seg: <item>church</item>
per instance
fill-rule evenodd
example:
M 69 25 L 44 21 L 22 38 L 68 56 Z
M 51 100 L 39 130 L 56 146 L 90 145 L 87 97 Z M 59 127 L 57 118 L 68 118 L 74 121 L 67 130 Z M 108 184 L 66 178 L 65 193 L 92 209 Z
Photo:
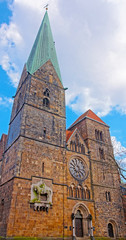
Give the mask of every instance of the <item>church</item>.
M 0 152 L 1 156 L 0 163 L 0 236 L 9 237 L 34 237 L 42 239 L 92 239 L 96 237 L 101 237 L 120 238 L 126 235 L 125 228 L 124 211 L 122 201 L 120 186 L 120 178 L 117 165 L 114 158 L 109 130 L 109 126 L 104 122 L 94 113 L 90 109 L 82 115 L 66 130 L 65 104 L 65 91 L 62 81 L 53 38 L 47 11 L 46 11 L 35 41 L 28 59 L 24 67 L 17 90 L 15 95 L 9 127 L 8 136 L 3 135 L 0 145 Z

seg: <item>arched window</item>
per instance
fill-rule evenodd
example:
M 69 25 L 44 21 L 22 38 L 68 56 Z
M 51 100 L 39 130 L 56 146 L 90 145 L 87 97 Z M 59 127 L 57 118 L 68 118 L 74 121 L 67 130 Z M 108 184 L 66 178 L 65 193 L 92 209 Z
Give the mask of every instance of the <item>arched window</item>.
M 106 201 L 111 201 L 111 196 L 110 192 L 105 191 L 107 192 L 105 192 L 106 197 Z
M 49 96 L 50 93 L 48 88 L 46 88 L 46 90 L 44 92 L 44 96 L 50 97 Z
M 44 173 L 44 161 L 42 164 L 42 173 Z
M 0 208 L 1 212 L 0 210 L 0 221 L 2 221 L 4 208 L 4 199 L 1 199 Z
M 75 197 L 76 195 L 76 189 L 74 184 L 73 182 L 69 188 L 69 196 L 71 197 Z
M 80 198 L 80 194 L 79 189 L 77 186 L 76 193 L 76 197 L 79 198 Z
M 100 148 L 99 147 L 99 151 L 100 159 L 104 159 L 104 150 Z
M 90 199 L 90 191 L 86 185 L 86 199 Z
M 73 197 L 76 198 L 77 197 L 77 193 L 75 185 L 73 188 Z
M 111 196 L 109 191 L 108 194 L 108 200 L 111 201 Z
M 75 151 L 75 142 L 73 142 L 73 151 Z
M 75 142 L 75 152 L 77 152 L 77 146 Z
M 100 141 L 103 141 L 103 135 L 101 130 L 100 135 Z
M 81 146 L 81 153 L 85 154 L 85 148 L 83 144 Z
M 44 127 L 43 132 L 43 136 L 45 139 L 46 135 L 46 127 Z
M 73 142 L 71 140 L 70 145 L 70 150 L 72 150 L 72 148 Z
M 80 154 L 81 148 L 81 144 L 79 142 L 78 147 L 78 151 Z
M 46 98 L 44 98 L 43 101 L 43 106 L 50 108 L 49 107 L 50 103 L 48 99 Z
M 82 189 L 81 185 L 78 185 L 77 196 L 77 198 L 82 198 Z
M 73 197 L 73 191 L 72 186 L 70 186 L 69 191 L 69 196 L 72 197 Z
M 82 188 L 82 199 L 86 199 L 86 193 L 85 189 Z

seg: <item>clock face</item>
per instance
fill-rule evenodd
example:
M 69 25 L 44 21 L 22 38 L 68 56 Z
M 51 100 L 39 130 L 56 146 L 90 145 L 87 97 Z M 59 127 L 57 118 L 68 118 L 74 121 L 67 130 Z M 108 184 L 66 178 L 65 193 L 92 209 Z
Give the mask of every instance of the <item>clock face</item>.
M 76 157 L 72 159 L 71 158 L 69 165 L 69 170 L 71 174 L 75 179 L 79 181 L 83 181 L 87 178 L 88 174 L 87 166 L 85 162 L 81 159 L 77 157 Z

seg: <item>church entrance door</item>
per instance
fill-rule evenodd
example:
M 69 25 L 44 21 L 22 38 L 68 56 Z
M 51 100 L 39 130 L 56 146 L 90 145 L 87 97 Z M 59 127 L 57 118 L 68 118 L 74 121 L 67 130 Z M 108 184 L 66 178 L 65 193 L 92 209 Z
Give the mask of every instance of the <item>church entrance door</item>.
M 77 237 L 83 237 L 83 221 L 81 220 L 83 220 L 82 217 L 82 216 L 79 210 L 78 210 L 75 216 L 75 233 Z
M 114 237 L 113 228 L 113 226 L 110 222 L 108 225 L 108 231 L 109 237 Z

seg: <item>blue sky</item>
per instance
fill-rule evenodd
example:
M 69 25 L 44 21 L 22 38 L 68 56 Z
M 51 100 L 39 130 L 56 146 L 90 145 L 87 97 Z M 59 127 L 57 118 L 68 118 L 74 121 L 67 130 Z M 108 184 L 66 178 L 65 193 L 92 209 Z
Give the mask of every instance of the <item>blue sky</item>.
M 15 94 L 17 85 L 25 62 L 26 62 L 33 43 L 45 12 L 44 6 L 49 2 L 49 16 L 58 57 L 64 87 L 68 87 L 66 94 L 66 107 L 67 127 L 69 127 L 74 120 L 90 108 L 110 126 L 110 132 L 114 139 L 116 151 L 120 151 L 126 148 L 126 93 L 126 38 L 126 30 L 125 26 L 126 22 L 126 1 L 112 0 L 69 0 L 65 4 L 63 0 L 35 0 L 5 0 L 0 0 L 0 136 L 4 133 L 8 133 L 8 127 L 12 105 L 12 98 Z

